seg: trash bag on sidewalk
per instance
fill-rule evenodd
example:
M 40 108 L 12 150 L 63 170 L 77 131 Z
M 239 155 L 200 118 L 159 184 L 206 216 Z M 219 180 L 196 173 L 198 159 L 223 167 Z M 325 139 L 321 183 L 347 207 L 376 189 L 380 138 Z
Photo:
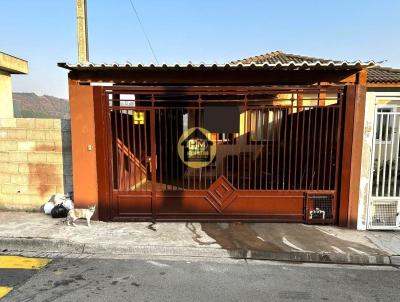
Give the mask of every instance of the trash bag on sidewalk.
M 74 204 L 72 200 L 70 198 L 66 198 L 62 203 L 62 204 L 68 211 L 73 209 L 74 208 Z
M 66 217 L 68 213 L 68 211 L 74 209 L 73 192 L 70 192 L 66 194 L 61 193 L 57 193 L 51 197 L 49 201 L 43 205 L 41 207 L 41 212 L 42 210 L 45 214 L 50 215 L 51 214 L 53 218 L 57 218 Z
M 54 195 L 54 201 L 55 205 L 61 204 L 66 200 L 66 196 L 65 195 L 61 193 L 58 193 Z
M 55 205 L 52 201 L 50 201 L 46 203 L 43 207 L 44 212 L 46 215 L 50 215 Z
M 55 218 L 63 218 L 67 217 L 69 210 L 62 205 L 63 204 L 57 204 L 59 205 L 55 205 L 51 212 L 52 217 Z
M 70 192 L 65 195 L 65 196 L 73 201 L 74 201 L 74 195 L 73 191 Z

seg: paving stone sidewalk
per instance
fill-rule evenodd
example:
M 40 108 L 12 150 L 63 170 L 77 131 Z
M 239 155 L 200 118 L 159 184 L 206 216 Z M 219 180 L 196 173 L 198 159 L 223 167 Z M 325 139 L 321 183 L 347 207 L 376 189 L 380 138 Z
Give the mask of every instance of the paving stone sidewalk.
M 275 223 L 151 223 L 138 222 L 130 223 L 93 221 L 90 229 L 84 220 L 80 220 L 77 227 L 67 226 L 63 219 L 55 219 L 40 213 L 12 212 L 0 212 L 0 252 L 10 252 L 14 251 L 67 253 L 112 254 L 147 256 L 206 257 L 220 257 L 290 261 L 384 265 L 400 265 L 400 232 L 391 231 L 379 232 L 358 231 L 330 226 L 314 226 L 299 224 Z

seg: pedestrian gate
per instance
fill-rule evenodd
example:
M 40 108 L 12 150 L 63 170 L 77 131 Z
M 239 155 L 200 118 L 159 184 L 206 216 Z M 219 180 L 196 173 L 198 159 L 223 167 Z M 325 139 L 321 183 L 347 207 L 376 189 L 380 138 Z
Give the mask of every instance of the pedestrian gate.
M 337 210 L 337 192 L 339 171 L 343 91 L 341 87 L 288 87 L 282 88 L 253 86 L 162 87 L 113 86 L 103 88 L 103 101 L 108 104 L 105 118 L 107 142 L 110 151 L 105 158 L 109 163 L 109 181 L 111 200 L 111 219 L 118 220 L 134 219 L 189 220 L 304 221 L 315 216 L 334 222 Z M 306 199 L 313 202 L 308 204 L 306 213 Z
M 400 228 L 400 164 L 400 155 L 399 151 L 400 147 L 400 102 L 392 101 L 391 104 L 381 105 L 377 105 L 375 115 L 374 139 L 372 156 L 373 162 L 373 168 L 371 174 L 371 180 L 368 213 L 368 229 L 393 229 Z

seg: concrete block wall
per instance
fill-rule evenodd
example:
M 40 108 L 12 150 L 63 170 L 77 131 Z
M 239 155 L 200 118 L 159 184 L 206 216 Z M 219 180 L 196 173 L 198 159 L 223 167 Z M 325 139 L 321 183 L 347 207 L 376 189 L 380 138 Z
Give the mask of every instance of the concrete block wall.
M 70 121 L 57 119 L 12 118 L 0 119 L 0 209 L 15 210 L 37 210 L 56 193 L 64 193 L 72 191 L 72 166 Z

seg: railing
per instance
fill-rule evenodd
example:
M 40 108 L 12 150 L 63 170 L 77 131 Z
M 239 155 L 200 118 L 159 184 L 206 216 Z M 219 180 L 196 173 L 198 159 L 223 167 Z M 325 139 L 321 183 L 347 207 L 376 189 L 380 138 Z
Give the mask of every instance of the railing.
M 374 148 L 373 165 L 372 194 L 373 197 L 400 197 L 400 173 L 399 169 L 400 153 L 400 106 L 379 106 L 376 111 L 376 122 L 374 142 L 375 146 Z

